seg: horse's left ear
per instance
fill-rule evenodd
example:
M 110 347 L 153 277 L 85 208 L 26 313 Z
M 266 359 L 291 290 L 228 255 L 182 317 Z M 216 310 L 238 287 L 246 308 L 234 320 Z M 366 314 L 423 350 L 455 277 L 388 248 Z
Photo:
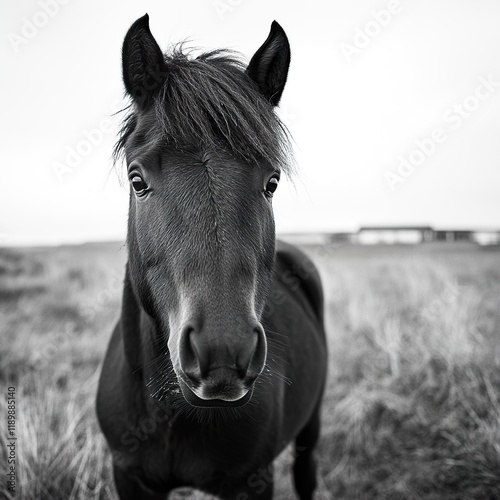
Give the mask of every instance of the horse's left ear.
M 257 83 L 260 91 L 269 102 L 275 106 L 279 103 L 287 78 L 290 61 L 290 46 L 286 35 L 282 27 L 275 21 L 272 22 L 270 34 L 267 39 L 254 55 L 251 60 L 246 71 L 250 78 Z
M 144 16 L 135 21 L 128 31 L 125 37 L 122 50 L 122 68 L 124 84 L 127 92 L 134 100 L 139 105 L 146 106 L 152 99 L 155 94 L 164 83 L 166 76 L 166 66 L 162 52 L 156 41 L 152 35 L 149 26 L 149 17 L 146 13 Z

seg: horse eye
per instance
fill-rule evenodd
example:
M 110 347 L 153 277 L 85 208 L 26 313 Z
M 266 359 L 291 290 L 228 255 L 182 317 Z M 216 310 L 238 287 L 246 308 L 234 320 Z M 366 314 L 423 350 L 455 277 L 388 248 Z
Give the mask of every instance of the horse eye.
M 279 177 L 276 175 L 272 176 L 267 183 L 266 188 L 266 193 L 271 194 L 273 194 L 276 190 L 278 186 L 279 181 Z
M 138 175 L 134 175 L 131 179 L 132 186 L 137 195 L 143 195 L 147 191 L 148 187 L 144 180 Z

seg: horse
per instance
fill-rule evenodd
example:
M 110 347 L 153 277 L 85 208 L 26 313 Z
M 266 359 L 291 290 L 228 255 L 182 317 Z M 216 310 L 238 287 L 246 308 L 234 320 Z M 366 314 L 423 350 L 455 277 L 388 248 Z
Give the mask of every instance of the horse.
M 98 421 L 112 455 L 114 483 L 120 499 L 165 499 L 174 488 L 190 487 L 224 499 L 271 499 L 273 495 L 273 460 L 293 441 L 295 446 L 293 473 L 295 488 L 301 500 L 312 499 L 317 483 L 314 451 L 319 437 L 321 404 L 325 384 L 327 357 L 323 312 L 323 293 L 319 273 L 310 259 L 296 247 L 276 240 L 272 200 L 282 175 L 290 175 L 294 169 L 289 134 L 276 112 L 287 78 L 290 61 L 290 46 L 283 28 L 274 21 L 267 39 L 246 65 L 238 54 L 225 48 L 195 55 L 180 43 L 164 55 L 151 33 L 147 14 L 132 24 L 124 39 L 122 53 L 123 83 L 130 102 L 114 151 L 115 159 L 125 159 L 130 187 L 127 250 L 121 313 L 110 339 L 99 380 L 96 403 Z

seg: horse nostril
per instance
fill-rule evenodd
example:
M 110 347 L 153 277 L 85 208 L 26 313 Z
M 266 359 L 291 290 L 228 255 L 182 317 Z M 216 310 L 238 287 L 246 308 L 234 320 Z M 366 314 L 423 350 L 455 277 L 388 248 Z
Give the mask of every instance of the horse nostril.
M 259 340 L 257 335 L 253 335 L 251 341 L 242 347 L 240 349 L 237 355 L 236 362 L 236 366 L 238 374 L 242 379 L 246 376 L 250 365 L 255 353 Z
M 247 344 L 245 347 L 241 349 L 238 358 L 237 366 L 240 377 L 243 378 L 247 376 L 251 378 L 256 378 L 261 372 L 265 364 L 267 352 L 267 344 L 263 328 L 259 325 L 253 329 L 253 333 L 252 342 Z
M 209 356 L 208 347 L 206 342 L 202 342 L 199 334 L 192 330 L 189 334 L 189 343 L 195 359 L 197 363 L 199 377 L 202 378 L 206 377 L 209 369 Z
M 188 325 L 183 330 L 181 334 L 180 353 L 180 359 L 181 367 L 186 376 L 194 382 L 198 383 L 203 376 L 204 368 L 202 348 L 197 340 L 197 334 L 192 326 Z
M 249 370 L 256 376 L 260 374 L 264 368 L 266 362 L 267 356 L 267 342 L 265 332 L 262 326 L 260 325 L 254 329 L 257 335 L 257 344 L 250 366 Z

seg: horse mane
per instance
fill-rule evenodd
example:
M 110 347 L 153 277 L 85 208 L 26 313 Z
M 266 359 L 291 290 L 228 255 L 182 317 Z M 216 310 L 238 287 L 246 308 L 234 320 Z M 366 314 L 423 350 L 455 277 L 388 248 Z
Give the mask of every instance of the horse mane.
M 293 158 L 289 134 L 286 127 L 274 111 L 274 107 L 261 95 L 256 85 L 245 72 L 245 66 L 237 53 L 224 49 L 214 50 L 192 58 L 191 51 L 185 52 L 181 43 L 164 56 L 166 67 L 166 77 L 154 100 L 154 108 L 161 138 L 181 150 L 185 147 L 213 150 L 223 149 L 250 164 L 268 163 L 279 168 L 286 174 L 290 174 L 293 167 Z M 112 154 L 115 162 L 124 155 L 127 141 L 137 126 L 137 116 L 135 106 L 130 105 Z

